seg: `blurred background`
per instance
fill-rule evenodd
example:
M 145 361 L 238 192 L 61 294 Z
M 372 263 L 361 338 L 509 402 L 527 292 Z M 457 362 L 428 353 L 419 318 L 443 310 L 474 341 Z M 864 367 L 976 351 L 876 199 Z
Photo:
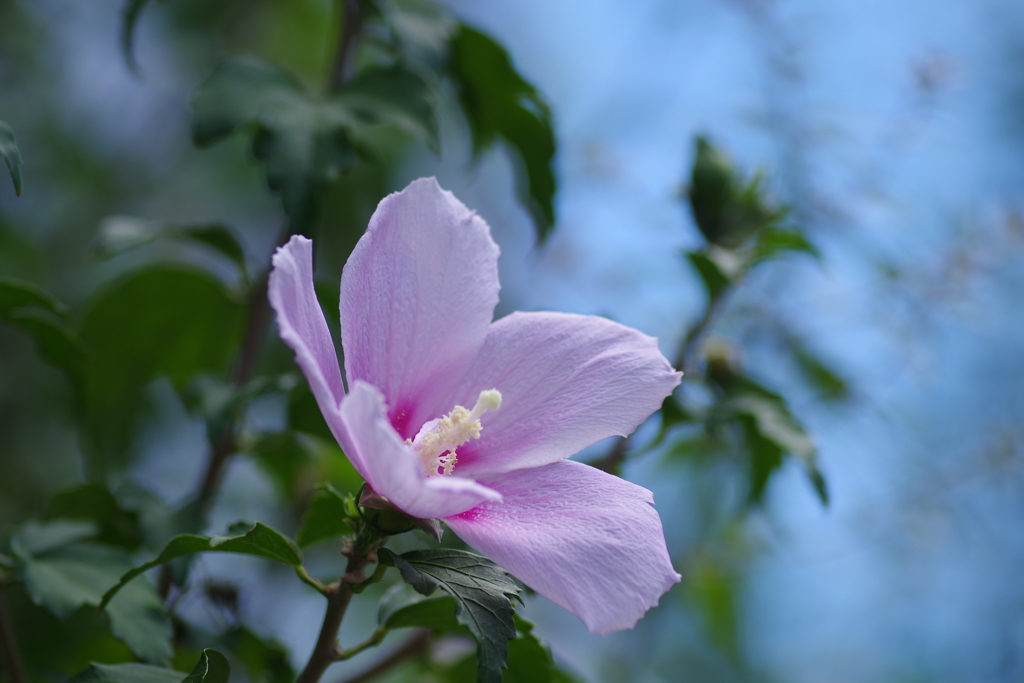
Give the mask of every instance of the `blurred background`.
M 429 174 L 487 220 L 502 251 L 499 316 L 513 310 L 553 310 L 604 315 L 658 337 L 670 359 L 706 310 L 705 285 L 683 254 L 706 244 L 686 200 L 698 135 L 706 136 L 744 177 L 763 171 L 764 188 L 819 254 L 790 252 L 752 269 L 702 332 L 695 383 L 719 357 L 779 394 L 815 444 L 830 496 L 824 505 L 797 458 L 786 458 L 751 504 L 744 461 L 719 451 L 699 425 L 625 461 L 624 476 L 653 490 L 675 563 L 684 578 L 634 630 L 600 638 L 541 597 L 528 598 L 525 612 L 565 669 L 588 681 L 826 681 L 830 682 L 1024 681 L 1024 362 L 1024 71 L 1024 6 L 1012 0 L 934 1 L 683 0 L 475 2 L 442 2 L 459 20 L 494 37 L 549 106 L 556 143 L 553 228 L 539 245 L 535 218 L 517 197 L 517 159 L 505 144 L 478 153 L 451 83 L 437 86 L 440 156 L 409 136 L 387 141 L 377 164 L 358 164 L 328 187 L 316 229 L 318 277 L 336 287 L 344 260 L 380 197 Z M 0 177 L 0 275 L 36 282 L 81 315 L 107 286 L 144 265 L 191 263 L 231 289 L 241 278 L 229 262 L 189 243 L 160 241 L 102 260 L 96 242 L 118 216 L 170 224 L 224 224 L 235 232 L 250 263 L 267 263 L 285 217 L 241 135 L 201 151 L 191 144 L 191 94 L 225 54 L 247 53 L 275 60 L 313 86 L 326 80 L 336 32 L 328 0 L 172 0 L 147 6 L 135 25 L 135 74 L 122 55 L 123 3 L 117 0 L 0 0 L 0 118 L 13 128 L 24 161 L 22 197 Z M 0 533 L 46 514 L 50 495 L 98 476 L 114 487 L 131 480 L 177 505 L 197 486 L 209 450 L 204 422 L 167 377 L 146 383 L 144 413 L 117 461 L 92 472 L 78 427 L 75 391 L 16 326 L 0 326 Z M 178 610 L 209 630 L 239 622 L 289 648 L 294 667 L 304 662 L 319 628 L 320 598 L 279 570 L 243 558 L 202 558 L 193 572 L 193 586 L 231 586 L 234 603 L 226 607 L 198 588 L 183 594 Z M 232 460 L 208 522 L 214 530 L 243 517 L 294 530 L 303 511 L 256 456 Z M 272 395 L 251 404 L 246 419 L 254 431 L 280 429 L 288 401 Z M 267 364 L 288 372 L 291 355 L 272 339 Z M 605 442 L 576 457 L 596 462 L 615 446 Z M 366 630 L 355 617 L 342 632 L 352 643 Z M 657 440 L 657 418 L 638 433 L 640 443 Z M 348 477 L 332 453 L 328 476 Z M 11 597 L 15 614 L 29 614 L 28 602 Z M 367 666 L 359 661 L 338 666 L 335 676 Z M 693 388 L 698 405 L 711 403 L 707 389 Z

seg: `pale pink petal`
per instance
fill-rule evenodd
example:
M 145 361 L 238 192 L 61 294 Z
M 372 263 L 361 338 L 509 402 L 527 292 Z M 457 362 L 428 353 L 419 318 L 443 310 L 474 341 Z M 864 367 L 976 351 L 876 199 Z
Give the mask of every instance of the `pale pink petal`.
M 364 466 L 350 450 L 341 420 L 339 408 L 345 393 L 335 347 L 314 290 L 312 253 L 314 244 L 304 236 L 296 235 L 274 253 L 268 285 L 268 299 L 276 313 L 280 337 L 295 351 L 297 363 L 307 379 L 326 422 L 357 470 L 363 471 Z
M 544 465 L 570 456 L 605 437 L 629 434 L 654 411 L 680 382 L 681 373 L 675 372 L 659 350 L 656 339 L 602 317 L 552 313 L 513 313 L 492 325 L 472 369 L 455 396 L 459 404 L 471 408 L 481 390 L 496 389 L 503 395 L 500 409 L 483 415 L 481 437 L 458 448 L 457 474 L 479 477 L 515 469 Z
M 418 456 L 407 446 L 389 422 L 384 398 L 380 391 L 365 382 L 355 381 L 341 407 L 341 415 L 350 440 L 350 446 L 364 465 L 360 472 L 373 490 L 410 516 L 427 519 L 438 518 L 460 513 L 472 508 L 484 501 L 500 501 L 500 494 L 469 479 L 455 476 L 426 477 Z M 346 451 L 353 463 L 352 454 Z
M 505 496 L 502 503 L 484 503 L 470 511 L 444 520 L 458 536 L 530 587 L 580 618 L 591 632 L 602 634 L 633 627 L 646 611 L 657 604 L 661 596 L 682 578 L 673 568 L 665 544 L 661 521 L 653 506 L 653 496 L 649 490 L 585 465 L 568 460 L 538 468 L 516 471 L 483 481 Z
M 450 400 L 453 386 L 461 380 L 477 353 L 491 321 L 499 290 L 497 267 L 498 251 L 486 223 L 430 178 L 415 181 L 403 191 L 386 197 L 379 205 L 367 229 L 344 267 L 341 290 L 341 325 L 348 381 L 363 380 L 381 389 L 388 403 L 392 422 L 404 439 L 415 435 L 422 424 L 451 410 Z

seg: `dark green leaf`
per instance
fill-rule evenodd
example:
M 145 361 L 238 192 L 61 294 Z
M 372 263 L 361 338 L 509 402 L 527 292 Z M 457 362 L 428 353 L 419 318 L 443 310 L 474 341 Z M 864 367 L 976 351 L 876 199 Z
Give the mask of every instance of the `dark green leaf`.
M 732 279 L 709 255 L 706 251 L 687 252 L 686 256 L 697 272 L 706 288 L 709 300 L 714 300 L 728 287 L 732 284 Z
M 244 667 L 250 681 L 254 683 L 294 683 L 295 675 L 290 663 L 288 652 L 282 645 L 273 640 L 267 640 L 260 637 L 247 628 L 239 626 L 224 635 L 223 640 L 236 661 Z
M 340 493 L 330 485 L 324 485 L 318 489 L 310 504 L 297 540 L 299 548 L 306 548 L 319 542 L 353 533 L 354 530 L 345 522 L 355 511 L 354 501 Z
M 850 394 L 847 382 L 834 370 L 820 358 L 795 340 L 789 339 L 788 345 L 799 370 L 807 382 L 820 393 L 823 398 L 834 401 L 841 401 L 849 398 Z
M 273 481 L 284 499 L 291 499 L 300 489 L 304 491 L 309 489 L 308 481 L 312 476 L 313 454 L 307 436 L 294 432 L 262 434 L 244 449 Z M 305 547 L 300 533 L 299 541 L 300 547 Z
M 295 567 L 301 566 L 302 558 L 300 552 L 291 541 L 277 531 L 258 522 L 252 526 L 241 522 L 231 527 L 228 535 L 212 536 L 181 535 L 172 539 L 157 558 L 124 573 L 117 584 L 104 594 L 102 605 L 106 605 L 122 588 L 140 574 L 156 566 L 185 555 L 206 552 L 223 552 L 249 555 L 274 560 Z
M 77 389 L 83 386 L 84 356 L 81 346 L 68 329 L 50 319 L 32 311 L 7 314 L 6 321 L 20 328 L 32 336 L 41 357 L 49 364 L 64 372 Z
M 244 250 L 231 230 L 222 224 L 170 225 L 130 216 L 109 216 L 101 222 L 94 247 L 98 256 L 105 259 L 151 243 L 161 238 L 179 239 L 195 242 L 210 248 L 231 260 L 241 272 L 245 272 L 245 259 Z
M 801 232 L 792 229 L 768 228 L 759 233 L 755 250 L 755 260 L 765 260 L 787 252 L 796 252 L 808 254 L 820 259 L 821 255 L 815 246 L 809 242 Z
M 471 129 L 475 150 L 479 152 L 501 138 L 516 152 L 513 158 L 517 173 L 517 193 L 533 218 L 539 242 L 544 242 L 555 223 L 554 200 L 556 181 L 552 167 L 555 151 L 555 141 L 549 108 L 534 87 L 517 72 L 504 48 L 487 35 L 462 24 L 452 42 L 452 72 L 460 91 L 460 100 Z
M 193 140 L 198 147 L 209 146 L 242 128 L 253 133 L 252 149 L 255 157 L 264 163 L 269 188 L 281 194 L 285 210 L 296 231 L 309 225 L 326 188 L 354 163 L 354 144 L 373 146 L 371 128 L 379 124 L 389 125 L 421 137 L 436 148 L 437 132 L 432 110 L 427 101 L 427 86 L 420 78 L 400 67 L 369 70 L 359 75 L 339 91 L 325 98 L 316 97 L 308 91 L 296 77 L 277 65 L 253 58 L 234 58 L 221 63 L 198 88 L 193 99 Z
M 87 360 L 85 369 L 86 421 L 93 456 L 115 461 L 125 453 L 134 433 L 135 421 L 141 411 L 143 388 L 156 377 L 165 376 L 180 390 L 199 372 L 223 373 L 241 335 L 242 306 L 228 294 L 222 283 L 199 271 L 154 267 L 130 275 L 98 294 L 82 323 L 81 338 L 87 349 Z
M 86 526 L 94 532 L 95 526 L 70 522 L 57 522 L 46 525 L 27 525 L 12 537 L 11 546 L 17 562 L 17 576 L 24 584 L 32 600 L 64 619 L 84 604 L 100 605 L 103 594 L 133 564 L 131 558 L 120 549 L 75 541 L 83 537 Z M 171 626 L 163 610 L 163 604 L 152 585 L 140 580 L 108 606 L 106 610 L 112 633 L 127 644 L 138 656 L 148 661 L 166 661 L 172 653 L 170 644 Z
M 378 624 L 389 629 L 412 627 L 423 627 L 435 629 L 441 632 L 447 632 L 461 629 L 455 618 L 455 599 L 449 595 L 426 597 L 407 584 L 396 584 L 382 597 L 378 610 Z
M 575 678 L 557 668 L 549 648 L 533 632 L 534 625 L 516 615 L 515 622 L 519 634 L 509 645 L 508 667 L 503 678 L 503 683 L 573 683 Z
M 94 540 L 105 544 L 119 546 L 129 550 L 134 550 L 142 544 L 142 534 L 137 513 L 124 509 L 110 491 L 103 484 L 85 484 L 57 493 L 49 502 L 46 515 L 47 519 L 74 519 L 94 522 L 98 531 Z
M 93 663 L 89 667 L 72 678 L 70 683 L 182 683 L 182 676 L 181 672 L 170 669 L 134 663 L 110 665 Z
M 204 649 L 199 661 L 188 676 L 183 679 L 182 683 L 228 683 L 230 675 L 230 666 L 225 656 L 213 649 Z
M 378 551 L 381 559 L 398 567 L 404 580 L 423 595 L 429 596 L 439 587 L 456 600 L 455 617 L 458 623 L 466 627 L 477 642 L 478 682 L 483 683 L 499 683 L 509 650 L 508 641 L 515 637 L 514 608 L 510 598 L 519 599 L 519 588 L 506 572 L 489 560 L 469 552 L 451 549 L 414 551 L 398 556 L 385 548 Z
M 326 423 L 315 399 L 306 382 L 300 382 L 298 386 L 290 393 L 288 407 L 288 424 L 294 430 L 311 434 L 328 441 L 334 441 L 335 438 Z
M 16 194 L 20 196 L 23 188 L 21 171 L 22 163 L 21 155 L 16 143 L 14 132 L 6 123 L 0 120 L 0 156 L 4 157 L 15 187 Z
M 62 316 L 67 315 L 67 307 L 41 288 L 29 282 L 8 278 L 0 278 L 0 316 L 6 316 L 16 309 L 23 307 L 37 307 L 49 312 Z

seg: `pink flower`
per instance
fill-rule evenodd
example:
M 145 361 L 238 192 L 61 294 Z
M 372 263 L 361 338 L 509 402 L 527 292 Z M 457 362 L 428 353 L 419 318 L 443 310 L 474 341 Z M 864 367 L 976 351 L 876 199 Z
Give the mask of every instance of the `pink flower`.
M 344 269 L 341 284 L 341 329 L 349 391 L 346 395 L 333 342 L 313 290 L 312 241 L 297 235 L 275 254 L 268 292 L 283 340 L 291 346 L 334 436 L 370 488 L 412 517 L 444 520 L 457 535 L 542 595 L 578 616 L 591 631 L 603 634 L 632 627 L 681 576 L 672 568 L 651 491 L 567 458 L 605 437 L 628 434 L 660 405 L 681 379 L 658 350 L 656 339 L 600 317 L 552 313 L 516 313 L 491 322 L 498 297 L 497 248 L 484 221 L 431 179 L 422 179 L 382 200 Z

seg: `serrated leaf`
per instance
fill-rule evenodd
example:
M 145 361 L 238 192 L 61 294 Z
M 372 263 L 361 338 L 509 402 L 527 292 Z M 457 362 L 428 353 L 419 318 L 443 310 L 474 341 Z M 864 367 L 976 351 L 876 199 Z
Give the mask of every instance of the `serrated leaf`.
M 105 259 L 151 243 L 162 238 L 176 239 L 194 242 L 210 248 L 231 260 L 243 274 L 246 266 L 244 251 L 233 232 L 226 226 L 219 224 L 171 225 L 130 216 L 109 216 L 101 222 L 94 245 L 94 249 L 98 257 Z
M 431 108 L 427 102 L 427 86 L 419 77 L 399 67 L 369 70 L 360 74 L 337 92 L 323 98 L 315 96 L 291 73 L 274 64 L 253 58 L 233 58 L 221 63 L 197 89 L 193 98 L 193 141 L 200 147 L 211 145 L 240 129 L 251 130 L 253 155 L 264 164 L 269 188 L 281 194 L 285 212 L 297 230 L 309 225 L 326 188 L 354 163 L 355 145 L 372 146 L 373 141 L 368 129 L 380 124 L 389 125 L 421 137 L 436 148 L 437 131 Z
M 172 669 L 133 663 L 110 665 L 92 663 L 90 666 L 72 678 L 70 683 L 182 683 L 182 673 Z
M 203 651 L 199 661 L 188 676 L 183 679 L 182 683 L 228 683 L 230 675 L 230 666 L 225 656 L 215 650 L 207 648 Z
M 324 485 L 319 488 L 311 501 L 301 529 L 298 536 L 297 543 L 300 548 L 306 548 L 320 542 L 349 534 L 354 532 L 344 520 L 353 512 L 354 504 L 330 485 Z
M 132 566 L 132 558 L 119 549 L 79 541 L 87 529 L 95 534 L 95 525 L 69 522 L 57 522 L 46 525 L 26 525 L 12 537 L 11 546 L 16 562 L 17 575 L 34 602 L 46 608 L 61 618 L 66 618 L 83 605 L 100 605 L 104 591 Z M 129 646 L 136 655 L 148 661 L 166 661 L 171 655 L 171 625 L 164 612 L 162 602 L 151 584 L 142 580 L 109 605 L 106 611 L 112 633 Z
M 86 423 L 91 466 L 101 471 L 107 463 L 121 461 L 131 442 L 137 418 L 143 405 L 143 388 L 156 378 L 165 375 L 180 391 L 200 372 L 219 374 L 225 371 L 240 338 L 243 308 L 218 280 L 201 271 L 166 267 L 153 267 L 131 274 L 100 292 L 94 299 L 82 322 L 79 336 L 86 347 L 85 382 Z
M 21 195 L 23 187 L 21 170 L 22 164 L 21 154 L 17 146 L 13 130 L 4 122 L 0 120 L 0 156 L 3 156 L 12 178 L 17 196 Z
M 438 587 L 456 599 L 455 617 L 458 623 L 466 627 L 477 643 L 478 683 L 500 683 L 508 654 L 509 646 L 508 641 L 515 637 L 514 608 L 510 598 L 521 599 L 519 587 L 506 572 L 486 558 L 462 550 L 446 549 L 412 551 L 399 556 L 387 549 L 381 549 L 378 553 L 382 560 L 391 562 L 399 569 L 404 580 L 423 595 L 430 596 Z
M 554 200 L 556 181 L 552 166 L 556 147 L 549 108 L 536 89 L 517 72 L 504 48 L 486 34 L 461 24 L 452 42 L 451 72 L 459 88 L 461 104 L 471 130 L 475 149 L 478 153 L 500 137 L 514 150 L 513 163 L 516 170 L 517 195 L 533 219 L 538 240 L 541 244 L 549 235 L 555 222 Z
M 239 523 L 232 526 L 227 535 L 213 536 L 181 535 L 172 539 L 158 557 L 123 574 L 118 582 L 103 595 L 101 607 L 105 605 L 125 586 L 140 574 L 154 567 L 185 555 L 207 552 L 223 552 L 249 555 L 274 560 L 293 567 L 300 567 L 303 557 L 292 542 L 280 533 L 258 522 L 253 525 Z

